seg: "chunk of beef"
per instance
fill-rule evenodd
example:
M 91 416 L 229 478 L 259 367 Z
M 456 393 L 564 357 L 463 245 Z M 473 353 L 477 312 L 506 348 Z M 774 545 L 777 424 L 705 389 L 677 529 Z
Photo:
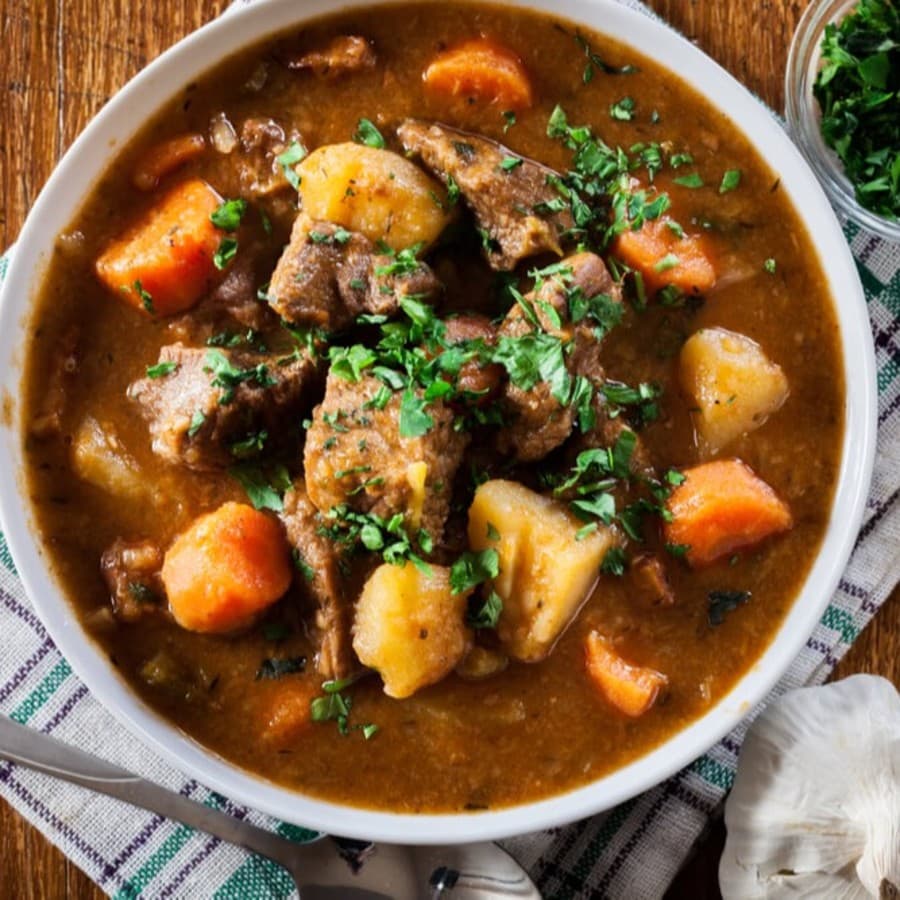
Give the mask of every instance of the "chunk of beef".
M 161 349 L 158 364 L 173 364 L 172 371 L 155 378 L 146 377 L 131 384 L 127 395 L 137 402 L 149 422 L 153 450 L 167 460 L 200 470 L 228 467 L 263 443 L 266 450 L 299 433 L 302 416 L 307 413 L 317 397 L 321 382 L 318 362 L 304 354 L 280 359 L 276 356 L 236 350 L 194 348 L 174 343 Z
M 491 402 L 495 397 L 504 379 L 505 371 L 501 365 L 494 363 L 483 363 L 476 358 L 467 361 L 461 367 L 457 376 L 457 389 L 465 394 L 465 400 L 472 405 L 483 406 Z M 445 342 L 450 345 L 473 341 L 483 342 L 487 347 L 495 344 L 497 333 L 488 317 L 476 314 L 465 314 L 452 317 L 445 321 Z
M 296 70 L 307 70 L 322 78 L 334 78 L 375 67 L 377 59 L 375 52 L 370 42 L 359 35 L 337 35 L 322 47 L 299 54 L 285 60 L 287 67 Z
M 289 541 L 294 549 L 299 571 L 297 579 L 302 591 L 316 607 L 315 622 L 319 635 L 319 649 L 316 662 L 319 673 L 325 678 L 345 678 L 358 666 L 352 647 L 353 604 L 339 566 L 340 554 L 337 545 L 320 533 L 321 517 L 310 501 L 304 483 L 298 482 L 285 496 L 281 517 Z
M 110 593 L 113 614 L 119 619 L 126 622 L 135 622 L 145 615 L 159 610 L 164 591 L 160 577 L 163 560 L 163 552 L 157 544 L 149 540 L 129 542 L 119 538 L 101 555 L 101 571 Z
M 600 341 L 588 324 L 571 324 L 569 302 L 574 295 L 589 299 L 603 293 L 615 302 L 621 302 L 621 290 L 613 280 L 602 260 L 592 253 L 579 253 L 567 258 L 563 269 L 541 281 L 525 298 L 525 304 L 538 321 L 541 330 L 557 337 L 566 343 L 565 365 L 569 375 L 585 377 L 596 390 L 603 383 L 604 375 L 600 359 Z M 510 424 L 498 433 L 498 449 L 524 462 L 541 459 L 563 443 L 570 436 L 577 412 L 570 404 L 560 402 L 547 381 L 541 380 L 528 390 L 511 382 L 506 385 L 503 398 L 505 420 Z M 538 330 L 521 305 L 517 304 L 510 311 L 500 328 L 501 338 L 520 338 Z
M 554 171 L 534 161 L 520 156 L 497 142 L 441 124 L 431 124 L 416 120 L 405 120 L 398 129 L 398 135 L 405 150 L 418 156 L 425 165 L 445 181 L 452 177 L 466 202 L 473 212 L 479 227 L 486 233 L 487 255 L 490 265 L 497 270 L 510 270 L 523 258 L 549 252 L 562 255 L 561 236 L 574 225 L 569 208 L 559 212 L 545 211 L 544 205 L 560 201 L 560 194 L 547 183 L 548 176 L 557 175 Z M 512 167 L 503 160 L 520 159 L 520 163 Z
M 361 313 L 390 315 L 397 311 L 400 297 L 414 294 L 426 300 L 433 300 L 441 291 L 440 283 L 426 264 L 420 263 L 412 272 L 402 265 L 395 265 L 392 256 L 378 253 L 371 242 L 362 234 L 349 232 L 330 223 L 312 221 L 302 214 L 296 220 L 290 240 L 273 273 L 269 288 L 269 302 L 282 318 L 297 325 L 317 327 L 332 332 L 343 330 Z
M 274 120 L 269 118 L 253 117 L 244 121 L 241 127 L 240 139 L 241 151 L 237 165 L 242 194 L 252 197 L 267 197 L 290 186 L 277 157 L 286 151 L 291 142 L 300 138 L 296 132 L 286 134 L 283 128 Z
M 424 408 L 434 423 L 428 431 L 417 437 L 402 437 L 400 433 L 401 392 L 395 393 L 380 410 L 376 399 L 384 386 L 376 377 L 366 376 L 354 383 L 329 373 L 323 403 L 315 409 L 305 446 L 305 469 L 309 498 L 323 514 L 342 503 L 357 511 L 388 518 L 397 513 L 403 514 L 412 533 L 422 527 L 439 544 L 449 511 L 453 477 L 461 461 L 468 436 L 453 429 L 453 412 L 439 399 Z
M 70 386 L 78 371 L 80 334 L 77 326 L 71 326 L 63 334 L 54 350 L 47 386 L 40 400 L 37 410 L 30 423 L 30 432 L 34 437 L 42 439 L 57 436 L 61 433 L 63 412 L 65 408 Z
M 629 567 L 629 576 L 634 595 L 638 601 L 647 606 L 669 606 L 675 604 L 675 597 L 667 576 L 664 564 L 657 556 L 647 553 L 643 553 L 636 556 L 632 561 Z

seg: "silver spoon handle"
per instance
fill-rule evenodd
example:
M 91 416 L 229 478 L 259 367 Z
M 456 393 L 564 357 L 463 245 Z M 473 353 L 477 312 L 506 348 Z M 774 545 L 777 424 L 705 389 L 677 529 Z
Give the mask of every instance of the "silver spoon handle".
M 0 757 L 173 819 L 269 858 L 289 868 L 302 846 L 147 781 L 121 768 L 0 715 Z

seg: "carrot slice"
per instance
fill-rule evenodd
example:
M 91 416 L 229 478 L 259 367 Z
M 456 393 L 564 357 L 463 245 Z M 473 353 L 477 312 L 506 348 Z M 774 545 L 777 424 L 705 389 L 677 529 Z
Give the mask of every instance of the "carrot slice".
M 688 294 L 702 293 L 712 288 L 716 280 L 716 274 L 708 242 L 703 236 L 694 234 L 682 234 L 668 216 L 645 222 L 638 231 L 627 230 L 618 236 L 613 243 L 612 252 L 628 266 L 641 273 L 647 292 L 652 294 L 664 287 L 671 285 Z
M 666 542 L 687 546 L 686 558 L 692 566 L 702 566 L 792 527 L 792 517 L 788 507 L 768 484 L 758 477 L 748 466 L 738 459 L 711 461 L 683 471 L 686 480 L 672 492 L 666 504 L 672 518 L 664 527 Z
M 591 631 L 585 642 L 587 670 L 597 688 L 610 704 L 629 717 L 638 717 L 650 709 L 663 689 L 668 683 L 666 676 L 653 669 L 628 663 L 613 648 L 608 639 L 596 631 Z
M 533 92 L 527 71 L 519 57 L 510 49 L 488 38 L 483 37 L 467 41 L 436 56 L 426 70 L 423 76 L 426 88 L 433 93 L 455 98 L 473 98 L 481 103 L 501 105 L 504 110 L 522 110 L 530 107 L 533 102 Z
M 101 281 L 119 297 L 149 315 L 167 316 L 184 311 L 192 306 L 207 292 L 216 274 L 213 258 L 223 235 L 210 221 L 210 214 L 222 203 L 221 198 L 204 180 L 192 179 L 177 186 L 104 250 L 94 266 Z
M 139 159 L 132 176 L 133 184 L 141 190 L 148 191 L 155 189 L 161 179 L 189 161 L 201 155 L 206 150 L 206 141 L 204 135 L 197 133 L 178 135 L 150 147 Z
M 290 683 L 279 685 L 271 691 L 272 696 L 267 698 L 268 702 L 263 705 L 262 737 L 266 742 L 280 748 L 287 747 L 311 726 L 311 702 L 317 692 L 318 688 L 304 680 L 294 678 Z
M 266 514 L 244 504 L 228 502 L 217 509 L 196 519 L 186 531 L 177 538 L 165 555 L 161 575 L 172 614 L 178 624 L 187 630 L 209 633 L 226 633 L 249 626 L 260 612 L 277 601 L 290 587 L 292 575 L 287 542 L 278 522 Z

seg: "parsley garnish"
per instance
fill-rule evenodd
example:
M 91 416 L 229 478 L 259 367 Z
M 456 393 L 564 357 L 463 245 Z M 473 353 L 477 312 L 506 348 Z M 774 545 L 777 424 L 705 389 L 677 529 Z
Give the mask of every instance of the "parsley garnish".
M 213 259 L 214 264 L 217 269 L 222 270 L 233 260 L 236 255 L 238 247 L 237 239 L 227 236 L 222 238 L 218 247 L 214 254 Z
M 862 0 L 838 22 L 825 25 L 821 56 L 824 64 L 819 71 L 813 89 L 821 109 L 820 128 L 826 144 L 837 152 L 861 206 L 889 219 L 900 217 L 900 7 L 890 0 Z
M 689 175 L 680 177 L 673 179 L 673 183 L 691 189 L 697 189 L 704 186 L 704 182 L 702 177 L 699 173 L 695 172 Z
M 166 376 L 174 372 L 178 369 L 179 363 L 172 361 L 165 361 L 146 367 L 146 376 L 151 379 L 158 379 Z
M 248 206 L 247 200 L 240 198 L 226 200 L 216 208 L 210 215 L 211 222 L 218 228 L 230 233 L 238 229 Z
M 623 576 L 626 566 L 626 559 L 624 550 L 620 547 L 611 547 L 607 552 L 601 564 L 600 569 L 601 573 L 617 576 Z
M 300 178 L 294 169 L 295 165 L 304 159 L 307 154 L 306 148 L 296 140 L 289 145 L 285 151 L 275 157 L 277 163 L 281 168 L 286 179 L 295 190 L 299 188 L 300 182 Z
M 492 589 L 488 593 L 484 600 L 479 602 L 475 597 L 470 598 L 469 607 L 467 611 L 466 621 L 469 626 L 475 629 L 491 629 L 496 627 L 503 609 L 503 600 L 496 591 Z
M 750 599 L 751 595 L 750 591 L 732 590 L 713 590 L 708 593 L 708 621 L 711 626 L 721 625 L 727 614 L 731 612 Z
M 515 125 L 517 120 L 515 112 L 511 110 L 505 110 L 501 114 L 505 121 L 503 129 L 503 134 L 507 133 L 512 126 Z
M 371 147 L 379 149 L 384 149 L 386 145 L 385 140 L 381 133 L 371 120 L 364 118 L 360 118 L 358 122 L 357 129 L 353 136 L 353 140 L 358 143 Z
M 266 388 L 274 385 L 278 382 L 269 375 L 267 366 L 261 363 L 252 368 L 244 369 L 234 366 L 225 354 L 216 349 L 209 349 L 205 355 L 203 370 L 208 373 L 213 375 L 211 382 L 212 386 L 221 388 L 223 392 L 219 400 L 220 405 L 228 404 L 233 400 L 235 391 L 238 385 L 245 382 L 255 381 L 260 387 Z
M 768 258 L 763 262 L 763 267 L 766 272 L 771 275 L 775 274 L 777 268 L 777 264 L 775 258 Z
M 720 194 L 729 192 L 737 188 L 741 182 L 742 174 L 741 170 L 737 169 L 725 171 L 719 189 Z
M 625 96 L 618 101 L 610 105 L 609 112 L 612 119 L 620 121 L 630 121 L 634 118 L 635 102 L 633 98 L 629 96 Z
M 315 571 L 310 564 L 306 562 L 299 548 L 292 548 L 291 556 L 295 569 L 302 574 L 306 581 L 311 582 L 315 579 Z
M 283 495 L 291 486 L 291 478 L 286 468 L 282 465 L 276 465 L 265 469 L 249 464 L 241 464 L 228 469 L 229 474 L 241 484 L 254 508 L 259 509 L 267 509 L 277 512 L 283 511 Z
M 582 80 L 584 84 L 589 84 L 593 79 L 596 69 L 608 75 L 619 75 L 630 74 L 638 71 L 637 67 L 629 64 L 621 67 L 615 67 L 605 62 L 592 48 L 588 42 L 580 33 L 576 32 L 574 36 L 576 42 L 582 49 L 588 60 L 583 71 Z
M 196 410 L 192 415 L 187 433 L 189 437 L 194 437 L 206 421 L 206 416 L 202 411 Z
M 152 295 L 144 289 L 140 280 L 135 280 L 132 286 L 132 288 L 141 300 L 142 307 L 151 315 L 155 315 L 155 308 L 154 308 Z M 123 290 L 127 290 L 127 288 L 123 288 Z
M 459 594 L 473 589 L 486 580 L 497 577 L 499 573 L 499 554 L 495 549 L 489 548 L 482 551 L 466 551 L 452 564 L 449 578 L 452 593 Z
M 286 675 L 304 672 L 307 660 L 303 655 L 298 657 L 276 658 L 277 657 L 263 659 L 260 666 L 255 675 L 255 681 L 263 680 L 278 679 Z
M 511 171 L 523 164 L 522 158 L 516 157 L 508 156 L 503 158 L 499 165 L 500 169 L 506 172 Z

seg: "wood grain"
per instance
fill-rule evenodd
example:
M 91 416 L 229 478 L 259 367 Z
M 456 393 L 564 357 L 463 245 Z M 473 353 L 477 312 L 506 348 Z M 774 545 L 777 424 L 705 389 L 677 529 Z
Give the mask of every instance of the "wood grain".
M 141 4 L 128 0 L 0 0 L 3 55 L 0 59 L 0 246 L 14 241 L 27 212 L 62 153 L 113 92 L 171 44 L 220 13 L 228 0 L 155 0 Z M 772 105 L 781 110 L 783 99 L 782 77 L 791 34 L 808 0 L 734 0 L 725 3 L 691 0 L 650 0 L 651 6 Z M 0 800 L 0 896 L 28 900 L 99 900 L 104 893 L 4 803 Z M 900 684 L 900 590 L 895 594 L 838 668 L 838 677 L 861 671 L 880 673 Z M 671 889 L 667 897 L 700 900 L 718 897 L 716 870 L 725 830 L 716 826 Z

